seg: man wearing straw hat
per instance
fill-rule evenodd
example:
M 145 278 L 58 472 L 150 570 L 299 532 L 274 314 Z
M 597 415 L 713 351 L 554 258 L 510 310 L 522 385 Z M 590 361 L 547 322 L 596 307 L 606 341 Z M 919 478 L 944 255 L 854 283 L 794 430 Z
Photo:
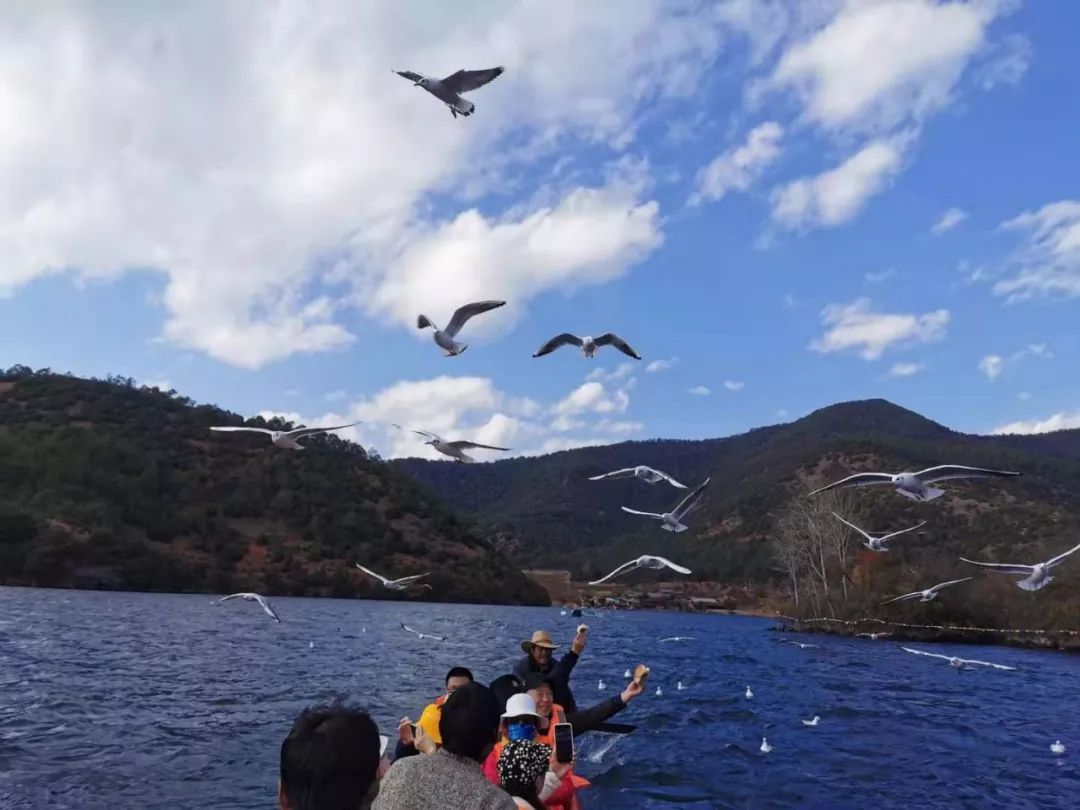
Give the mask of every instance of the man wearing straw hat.
M 555 702 L 562 706 L 569 712 L 576 711 L 576 704 L 569 683 L 570 675 L 586 645 L 587 625 L 580 625 L 571 646 L 571 650 L 560 659 L 555 659 L 552 652 L 560 646 L 553 643 L 550 633 L 541 629 L 533 633 L 531 639 L 521 642 L 521 648 L 527 654 L 518 661 L 514 668 L 514 674 L 524 681 L 530 673 L 538 673 L 547 677 L 552 684 Z

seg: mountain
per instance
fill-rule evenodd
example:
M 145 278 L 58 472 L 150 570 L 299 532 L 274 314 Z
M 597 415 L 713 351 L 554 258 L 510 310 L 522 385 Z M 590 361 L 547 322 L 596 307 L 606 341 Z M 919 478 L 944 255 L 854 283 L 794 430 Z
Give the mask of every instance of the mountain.
M 137 388 L 131 379 L 87 380 L 17 367 L 0 373 L 0 584 L 120 589 L 227 592 L 243 589 L 275 594 L 402 598 L 374 583 L 353 566 L 358 561 L 391 578 L 430 570 L 422 600 L 549 604 L 546 592 L 527 578 L 468 521 L 459 518 L 401 472 L 367 455 L 361 447 L 328 434 L 307 438 L 304 452 L 278 450 L 263 435 L 211 434 L 210 425 L 242 425 L 242 417 L 156 389 Z M 251 420 L 248 425 L 291 428 L 283 423 Z

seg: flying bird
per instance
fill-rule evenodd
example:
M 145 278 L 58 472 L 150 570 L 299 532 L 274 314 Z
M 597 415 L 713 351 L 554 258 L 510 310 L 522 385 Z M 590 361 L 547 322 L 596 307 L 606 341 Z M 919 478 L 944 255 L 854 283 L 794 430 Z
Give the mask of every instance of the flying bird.
M 940 591 L 946 587 L 968 581 L 974 577 L 968 577 L 961 579 L 940 583 L 922 591 L 918 591 L 896 597 L 881 604 L 889 604 L 898 601 L 905 601 L 917 598 L 922 602 L 929 602 L 938 597 Z
M 898 493 L 913 500 L 923 502 L 932 500 L 944 494 L 943 490 L 929 486 L 929 484 L 949 480 L 994 477 L 1011 477 L 1020 476 L 1018 472 L 1001 471 L 956 465 L 943 465 L 916 472 L 903 472 L 896 474 L 873 472 L 858 473 L 809 493 L 813 495 L 836 488 L 878 485 L 893 485 Z
M 1015 671 L 1015 667 L 997 664 L 976 660 L 964 659 L 954 656 L 949 656 L 922 651 L 906 647 L 902 647 L 903 650 L 914 654 L 938 658 L 947 661 L 949 665 L 959 670 L 969 669 L 974 666 L 981 666 L 990 667 L 1002 670 Z
M 546 355 L 565 345 L 573 345 L 581 348 L 585 357 L 592 358 L 598 347 L 610 345 L 632 358 L 640 360 L 640 355 L 621 338 L 613 333 L 606 333 L 595 338 L 589 336 L 579 337 L 570 333 L 562 333 L 545 342 L 534 354 L 533 358 Z
M 468 348 L 468 344 L 459 342 L 454 339 L 470 318 L 505 305 L 506 301 L 491 300 L 467 304 L 458 308 L 454 313 L 445 329 L 441 330 L 426 315 L 420 314 L 417 319 L 417 328 L 422 329 L 430 327 L 434 330 L 434 342 L 446 352 L 445 357 L 451 357 L 459 355 Z
M 472 449 L 487 449 L 507 452 L 510 448 L 492 446 L 465 440 L 448 441 L 433 433 L 427 431 L 408 429 L 412 432 L 429 438 L 424 443 L 431 446 L 437 451 L 452 458 L 459 463 L 475 463 L 477 460 L 466 454 L 463 450 Z M 394 424 L 394 427 L 405 430 L 402 426 Z
M 687 486 L 677 481 L 666 473 L 647 466 L 635 466 L 591 477 L 588 479 L 594 481 L 634 477 L 642 480 L 649 484 L 654 484 L 665 481 L 677 488 L 687 489 Z
M 692 491 L 670 512 L 660 514 L 635 510 L 624 506 L 620 509 L 630 514 L 649 517 L 662 521 L 661 529 L 675 533 L 686 531 L 689 527 L 681 523 L 691 511 L 698 506 L 702 498 L 705 489 L 709 484 L 712 478 L 708 478 Z
M 1034 565 L 989 563 L 960 558 L 964 562 L 1007 574 L 1022 575 L 1026 577 L 1014 583 L 1020 588 L 1027 591 L 1037 591 L 1049 584 L 1055 578 L 1049 574 L 1052 569 L 1061 563 L 1068 557 L 1080 549 L 1080 544 L 1071 549 L 1045 562 L 1038 563 Z
M 415 635 L 422 640 L 425 639 L 430 639 L 440 641 L 445 641 L 445 638 L 419 632 L 402 623 L 399 625 L 406 631 Z
M 482 70 L 461 70 L 442 79 L 426 76 L 409 70 L 394 70 L 398 75 L 411 81 L 446 104 L 454 118 L 458 116 L 469 117 L 475 110 L 475 104 L 461 97 L 461 94 L 473 91 L 489 83 L 503 73 L 505 68 L 501 66 Z
M 280 623 L 281 620 L 274 610 L 267 599 L 259 594 L 248 592 L 242 592 L 229 595 L 218 600 L 218 604 L 234 599 L 239 598 L 248 601 L 254 601 L 258 603 L 266 614 L 270 616 L 274 621 Z
M 422 574 L 403 577 L 395 580 L 390 580 L 357 563 L 356 567 L 368 575 L 380 581 L 385 588 L 396 591 L 405 591 L 409 585 L 417 583 L 416 581 L 428 575 L 428 571 Z M 429 584 L 422 587 L 426 587 L 430 588 Z
M 361 423 L 358 421 L 347 425 L 309 428 L 302 428 L 290 431 L 281 431 L 265 428 L 241 426 L 213 426 L 209 430 L 219 432 L 248 432 L 267 434 L 275 446 L 282 449 L 297 450 L 303 450 L 304 446 L 299 444 L 297 439 L 321 433 L 339 430 L 354 426 Z
M 623 564 L 601 579 L 589 582 L 589 585 L 599 585 L 613 578 L 638 568 L 646 568 L 656 570 L 661 570 L 666 567 L 671 569 L 678 573 L 686 575 L 691 574 L 691 570 L 676 564 L 663 557 L 650 555 L 643 555 L 635 559 Z
M 889 637 L 893 634 L 885 632 L 887 633 L 860 633 L 856 634 L 856 637 L 864 637 L 868 638 L 872 640 L 876 640 L 887 637 Z
M 818 645 L 813 644 L 800 642 L 791 640 L 780 640 L 785 643 L 798 646 L 802 649 L 810 648 L 814 648 Z
M 876 537 L 867 532 L 846 520 L 834 511 L 832 515 L 866 539 L 864 545 L 869 549 L 876 552 L 888 552 L 889 548 L 886 545 L 890 540 L 898 536 L 922 527 L 926 524 L 925 520 L 916 525 L 905 529 L 881 535 Z

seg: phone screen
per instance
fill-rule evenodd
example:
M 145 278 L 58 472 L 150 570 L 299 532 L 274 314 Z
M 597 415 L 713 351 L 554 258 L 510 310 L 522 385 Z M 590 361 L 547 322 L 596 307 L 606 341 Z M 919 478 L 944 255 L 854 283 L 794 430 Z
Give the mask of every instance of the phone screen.
M 556 760 L 561 763 L 569 763 L 573 761 L 574 753 L 574 747 L 573 728 L 571 724 L 567 723 L 555 724 L 554 732 L 555 752 Z

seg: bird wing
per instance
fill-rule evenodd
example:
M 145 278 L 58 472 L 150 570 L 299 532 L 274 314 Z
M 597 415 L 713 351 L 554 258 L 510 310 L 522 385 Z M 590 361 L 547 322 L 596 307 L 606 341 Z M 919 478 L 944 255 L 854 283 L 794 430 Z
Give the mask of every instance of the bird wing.
M 393 583 L 399 585 L 409 583 L 427 576 L 429 572 L 426 572 L 422 574 L 409 576 L 400 578 L 392 581 Z
M 1029 574 L 1033 572 L 1034 566 L 1019 564 L 1003 564 L 982 562 L 966 559 L 968 558 L 959 558 L 964 562 L 985 568 L 994 569 L 1002 573 L 1015 574 Z
M 906 647 L 901 647 L 901 649 L 910 653 L 926 656 L 933 657 L 944 660 L 951 660 L 952 657 L 928 652 Z
M 406 70 L 394 70 L 393 72 L 402 77 L 414 82 L 419 82 L 423 78 L 420 74 Z
M 583 340 L 579 337 L 570 333 L 562 333 L 547 341 L 534 353 L 533 357 L 539 357 L 548 354 L 565 345 L 574 345 L 580 348 L 583 344 Z
M 659 475 L 670 484 L 681 489 L 688 489 L 688 487 L 675 479 L 671 476 L 664 472 L 648 466 L 648 468 L 646 468 Z
M 846 525 L 857 532 L 869 541 L 873 543 L 875 539 L 865 531 L 851 523 L 835 512 L 832 512 L 833 516 Z
M 972 580 L 973 576 L 940 583 L 933 586 L 929 589 L 931 592 L 936 593 L 942 589 L 951 585 L 957 584 Z
M 882 603 L 884 605 L 892 603 L 898 601 L 906 600 L 917 597 L 922 595 L 923 591 L 914 592 L 895 597 Z
M 680 520 L 684 517 L 699 504 L 704 490 L 710 484 L 711 477 L 706 479 L 680 502 L 673 511 L 673 515 Z
M 423 430 L 409 429 L 395 423 L 390 423 L 396 428 L 427 437 L 433 440 L 441 440 L 441 437 L 436 434 Z
M 269 429 L 254 427 L 219 426 L 212 426 L 209 430 L 219 432 L 253 432 L 267 434 L 271 434 L 275 431 Z
M 635 468 L 625 468 L 622 469 L 599 475 L 591 477 L 588 480 L 594 481 L 608 479 L 631 477 L 635 474 Z
M 368 575 L 377 579 L 385 585 L 390 583 L 390 581 L 384 577 L 357 563 L 356 567 L 361 570 Z
M 598 346 L 611 345 L 623 353 L 635 359 L 642 359 L 640 355 L 622 339 L 618 336 L 612 333 L 606 333 L 594 339 L 594 343 Z
M 444 333 L 453 338 L 457 334 L 469 319 L 482 313 L 504 306 L 506 302 L 499 300 L 489 300 L 462 305 L 454 313 Z
M 509 451 L 509 448 L 493 446 L 465 440 L 460 440 L 448 443 L 460 449 L 489 449 L 503 451 Z
M 399 625 L 405 630 L 418 636 L 422 636 L 422 634 L 408 626 L 402 623 Z
M 998 669 L 1015 671 L 1017 669 L 1011 666 L 996 664 L 988 662 L 977 660 L 958 658 L 958 660 L 965 664 L 976 665 L 996 668 Z
M 887 473 L 866 472 L 854 474 L 843 479 L 811 492 L 810 495 L 814 495 L 834 488 L 845 487 L 866 486 L 880 484 L 887 484 L 892 483 L 892 475 Z
M 908 532 L 913 531 L 925 525 L 927 521 L 922 521 L 917 525 L 882 536 L 878 540 L 879 543 L 883 543 L 891 539 Z
M 927 484 L 947 480 L 971 478 L 996 477 L 1017 477 L 1021 473 L 971 467 L 959 465 L 942 465 L 936 467 L 928 468 L 916 473 L 916 477 L 923 483 Z
M 677 564 L 663 557 L 651 555 L 649 555 L 651 559 L 657 560 L 663 563 L 667 567 L 681 574 L 692 574 L 691 570 Z
M 460 70 L 441 80 L 442 85 L 456 94 L 465 93 L 479 88 L 491 82 L 505 71 L 505 67 L 499 66 L 494 68 L 475 70 Z
M 1047 567 L 1053 567 L 1059 564 L 1072 554 L 1079 550 L 1080 550 L 1080 544 L 1071 549 L 1053 558 L 1046 563 Z
M 242 598 L 247 594 L 241 593 L 236 593 L 223 597 L 217 601 L 222 602 L 230 600 L 237 598 Z
M 322 432 L 329 432 L 354 426 L 361 423 L 358 421 L 344 425 L 338 426 L 314 427 L 307 427 L 294 430 L 287 433 L 288 436 L 297 437 L 306 435 L 310 435 Z
M 604 577 L 598 580 L 589 582 L 589 585 L 598 585 L 619 575 L 635 569 L 639 567 L 639 561 L 636 559 L 621 565 Z
M 259 604 L 266 613 L 277 622 L 281 621 L 279 617 L 266 599 L 258 594 L 254 594 L 254 597 Z
M 628 507 L 622 506 L 621 509 L 625 512 L 631 514 L 650 517 L 658 519 L 663 519 L 663 514 L 640 511 L 632 509 Z

